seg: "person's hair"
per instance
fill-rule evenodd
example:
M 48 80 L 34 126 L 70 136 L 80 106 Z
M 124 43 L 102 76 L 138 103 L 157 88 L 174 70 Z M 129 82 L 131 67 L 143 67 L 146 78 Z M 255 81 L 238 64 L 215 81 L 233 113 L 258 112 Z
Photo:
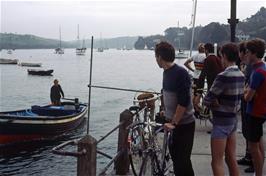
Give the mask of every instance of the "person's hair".
M 175 59 L 175 50 L 173 46 L 167 42 L 163 41 L 163 42 L 158 43 L 155 48 L 155 53 L 156 57 L 159 57 L 160 56 L 162 60 L 166 61 L 167 62 L 173 62 Z
M 246 46 L 247 50 L 249 50 L 252 54 L 256 54 L 256 57 L 259 58 L 263 58 L 263 57 L 265 53 L 265 41 L 263 39 L 255 38 L 257 39 L 253 39 L 247 42 Z
M 205 52 L 204 51 L 204 43 L 199 43 L 198 47 L 198 51 L 201 53 Z
M 242 53 L 246 54 L 246 42 L 244 41 L 242 42 L 240 42 L 238 46 L 239 46 L 239 52 Z
M 57 82 L 59 81 L 56 79 L 54 79 L 54 83 Z
M 236 44 L 232 43 L 228 43 L 228 44 L 223 45 L 221 49 L 221 53 L 224 57 L 224 55 L 226 56 L 228 61 L 231 62 L 236 62 L 239 58 L 239 53 L 238 46 Z
M 213 44 L 209 43 L 206 43 L 204 46 L 205 50 L 209 52 L 210 53 L 214 53 L 214 48 Z

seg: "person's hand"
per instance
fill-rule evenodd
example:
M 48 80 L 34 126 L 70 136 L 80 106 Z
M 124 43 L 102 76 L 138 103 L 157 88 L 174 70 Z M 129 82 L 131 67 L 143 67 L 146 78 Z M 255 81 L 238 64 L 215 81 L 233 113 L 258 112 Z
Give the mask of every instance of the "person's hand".
M 216 108 L 220 106 L 219 102 L 216 98 L 215 101 L 214 101 L 211 103 L 211 107 Z
M 160 113 L 160 117 L 164 117 L 165 111 L 160 111 L 159 115 Z
M 247 84 L 244 88 L 244 95 L 247 94 L 248 90 L 248 86 Z
M 174 129 L 176 127 L 171 123 L 166 123 L 164 124 L 164 128 L 166 131 L 170 131 Z
M 193 105 L 196 111 L 200 111 L 200 107 L 199 106 L 201 97 L 200 99 L 200 95 L 198 95 L 194 97 L 196 98 L 193 99 Z

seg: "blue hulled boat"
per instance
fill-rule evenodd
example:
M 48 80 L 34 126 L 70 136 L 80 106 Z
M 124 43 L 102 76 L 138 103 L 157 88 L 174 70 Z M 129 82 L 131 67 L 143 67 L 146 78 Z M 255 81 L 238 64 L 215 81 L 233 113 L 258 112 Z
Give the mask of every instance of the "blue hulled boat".
M 76 129 L 82 122 L 87 111 L 87 105 L 79 103 L 69 102 L 62 102 L 61 106 L 54 106 L 50 105 L 44 106 L 33 106 L 29 109 L 19 110 L 18 111 L 0 112 L 0 146 L 20 142 L 35 140 L 45 139 L 60 135 L 72 130 Z

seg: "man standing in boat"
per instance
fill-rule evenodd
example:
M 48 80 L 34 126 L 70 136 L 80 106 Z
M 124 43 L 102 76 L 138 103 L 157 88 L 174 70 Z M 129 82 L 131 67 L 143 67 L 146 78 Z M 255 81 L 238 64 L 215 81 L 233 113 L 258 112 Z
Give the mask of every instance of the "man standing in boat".
M 54 81 L 54 85 L 51 87 L 50 96 L 51 101 L 53 105 L 58 106 L 61 104 L 60 100 L 61 98 L 61 94 L 64 99 L 64 93 L 61 87 L 58 83 L 58 81 L 56 78 Z

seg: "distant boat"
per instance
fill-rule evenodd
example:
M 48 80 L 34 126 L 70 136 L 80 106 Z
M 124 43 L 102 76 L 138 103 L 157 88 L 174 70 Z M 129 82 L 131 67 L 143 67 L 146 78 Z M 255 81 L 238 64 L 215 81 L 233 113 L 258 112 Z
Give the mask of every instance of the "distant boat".
M 100 47 L 96 50 L 99 52 L 103 52 L 104 50 L 103 46 L 102 45 L 102 34 L 100 34 Z
M 187 52 L 186 54 L 184 50 L 178 50 L 178 51 L 175 56 L 176 59 L 185 59 L 189 57 L 189 55 Z
M 14 52 L 15 48 L 12 49 L 12 36 L 10 35 L 9 39 L 10 38 L 9 48 L 7 50 L 7 54 L 12 54 L 13 52 L 12 51 L 13 49 Z
M 61 46 L 61 27 L 59 27 L 59 47 L 55 49 L 55 54 L 64 54 L 64 50 Z
M 77 37 L 78 47 L 76 49 L 76 55 L 85 55 L 87 47 L 86 49 L 85 45 L 85 41 L 83 38 L 82 46 L 80 47 L 79 30 L 79 24 L 78 26 L 78 32 Z
M 7 52 L 7 54 L 12 54 L 12 50 L 10 49 L 8 49 Z
M 17 64 L 18 62 L 18 60 L 16 59 L 6 59 L 0 58 L 0 64 Z
M 175 58 L 178 59 L 185 59 L 189 57 L 189 54 L 188 53 L 184 53 L 186 52 L 182 49 L 181 48 L 180 38 L 183 36 L 184 36 L 184 32 L 183 31 L 179 29 L 179 22 L 178 20 L 177 30 L 178 28 L 177 37 L 178 47 L 178 51 L 176 53 Z
M 98 48 L 97 51 L 99 52 L 103 52 L 105 50 L 102 48 Z
M 55 54 L 64 54 L 64 50 L 61 48 L 56 48 L 55 50 Z
M 47 76 L 52 76 L 53 70 L 43 70 L 31 69 L 26 70 L 28 71 L 28 74 L 32 75 Z
M 47 139 L 57 136 L 61 135 L 72 130 L 76 129 L 83 121 L 87 111 L 87 105 L 78 102 L 78 98 L 76 102 L 62 102 L 60 106 L 54 106 L 50 105 L 44 106 L 33 106 L 28 109 L 14 111 L 4 112 L 0 112 L 0 146 L 5 146 L 13 144 L 18 143 L 29 141 Z
M 30 63 L 22 62 L 18 64 L 19 66 L 32 67 L 41 67 L 42 64 L 40 63 Z

